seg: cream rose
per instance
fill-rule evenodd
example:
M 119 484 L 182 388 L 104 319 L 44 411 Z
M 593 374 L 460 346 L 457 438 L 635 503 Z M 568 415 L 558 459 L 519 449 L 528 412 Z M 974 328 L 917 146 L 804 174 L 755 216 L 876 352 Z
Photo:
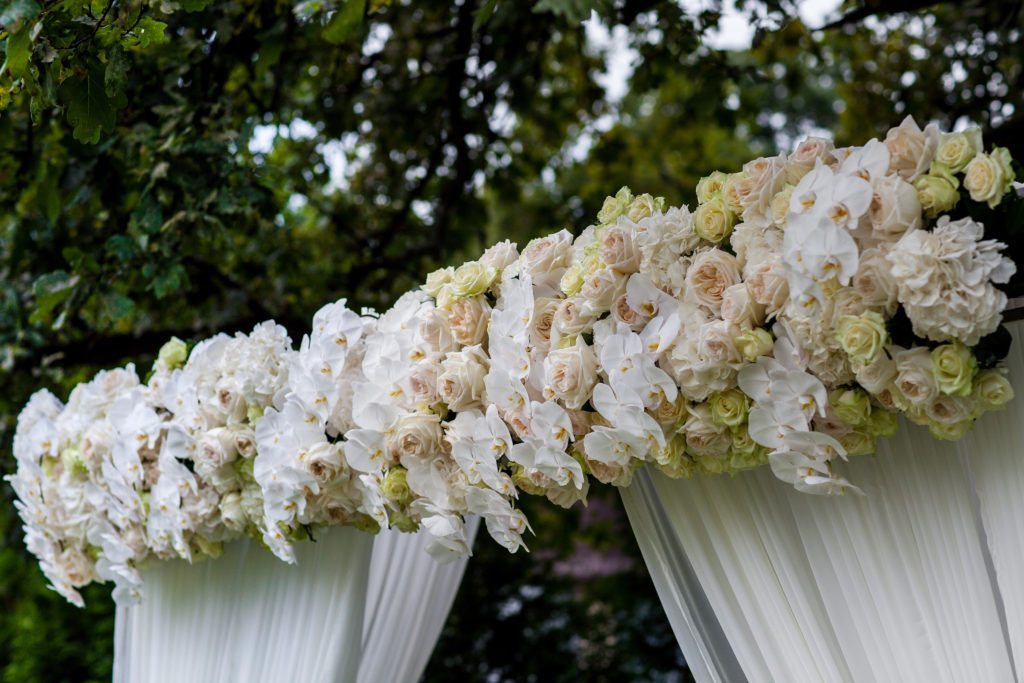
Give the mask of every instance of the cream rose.
M 534 311 L 531 322 L 530 333 L 530 343 L 537 348 L 547 349 L 550 343 L 554 319 L 556 313 L 562 300 L 548 297 L 537 297 L 534 301 Z
M 1003 374 L 996 370 L 984 370 L 977 375 L 974 384 L 974 396 L 980 406 L 985 410 L 1003 409 L 1007 403 L 1014 398 L 1014 391 L 1011 384 Z
M 455 276 L 455 270 L 451 267 L 448 267 L 436 270 L 427 275 L 426 281 L 421 287 L 422 291 L 432 297 L 437 297 L 443 286 L 449 284 Z
M 344 471 L 346 464 L 341 444 L 322 442 L 314 445 L 300 454 L 299 458 L 306 468 L 321 485 L 329 484 Z
M 599 249 L 600 258 L 608 267 L 620 273 L 629 274 L 635 272 L 639 265 L 639 253 L 634 243 L 635 225 L 620 218 L 619 222 L 607 228 L 601 238 Z
M 941 133 L 936 153 L 935 161 L 942 163 L 949 167 L 952 172 L 957 173 L 963 171 L 971 160 L 982 151 L 982 136 L 980 128 L 973 127 L 961 132 Z
M 704 203 L 699 205 L 694 215 L 694 229 L 697 235 L 708 242 L 719 243 L 726 239 L 732 231 L 736 223 L 736 215 L 727 208 L 725 202 L 721 197 L 717 196 Z
M 924 411 L 929 420 L 944 425 L 954 425 L 972 418 L 973 402 L 968 398 L 941 394 L 925 407 Z
M 716 314 L 720 311 L 724 294 L 727 288 L 740 282 L 740 268 L 735 256 L 715 247 L 695 254 L 686 275 L 687 296 L 693 301 L 709 308 Z
M 857 270 L 852 279 L 851 285 L 865 307 L 880 309 L 889 315 L 894 314 L 897 306 L 897 285 L 892 276 L 890 264 L 887 260 L 888 246 L 880 246 L 864 250 L 861 254 Z
M 698 339 L 698 352 L 701 358 L 710 364 L 722 366 L 735 366 L 741 362 L 742 358 L 737 348 L 734 340 L 739 334 L 739 328 L 734 324 L 725 320 L 714 320 L 704 324 L 700 327 Z
M 929 124 L 923 132 L 912 117 L 908 116 L 898 127 L 889 130 L 884 141 L 890 155 L 890 171 L 899 174 L 902 178 L 911 181 L 926 171 L 932 163 L 939 140 L 938 128 L 933 124 Z
M 586 344 L 580 337 L 575 345 L 550 352 L 544 363 L 546 385 L 545 390 L 546 398 L 556 398 L 562 400 L 567 408 L 580 409 L 589 399 L 598 379 L 597 374 L 598 365 L 596 355 L 592 347 Z
M 696 193 L 699 205 L 709 201 L 720 194 L 728 177 L 726 174 L 719 171 L 716 171 L 708 176 L 701 178 L 697 184 Z
M 438 379 L 438 389 L 441 399 L 451 410 L 462 411 L 472 408 L 482 408 L 485 394 L 484 380 L 489 368 L 488 358 L 479 345 L 464 348 L 461 352 L 448 353 L 442 364 L 442 371 Z
M 440 402 L 440 397 L 438 391 L 438 380 L 441 373 L 441 363 L 431 358 L 427 358 L 414 364 L 409 372 L 409 383 L 412 396 L 415 402 L 430 406 Z
M 833 141 L 825 138 L 811 136 L 800 142 L 792 154 L 788 157 L 786 165 L 786 181 L 795 186 L 807 173 L 813 169 L 819 160 L 826 165 L 830 162 L 834 145 Z
M 630 221 L 637 222 L 663 211 L 664 207 L 664 198 L 660 197 L 654 197 L 649 194 L 643 194 L 634 198 L 627 208 L 626 216 Z
M 442 354 L 457 350 L 458 344 L 453 335 L 449 320 L 449 312 L 434 308 L 421 313 L 418 330 L 419 336 L 429 352 Z
M 916 348 L 897 352 L 894 356 L 896 363 L 897 375 L 895 381 L 895 386 L 901 397 L 913 406 L 924 407 L 938 396 L 939 390 L 933 374 L 930 352 L 927 348 Z
M 566 298 L 560 302 L 555 312 L 552 325 L 551 343 L 556 346 L 561 339 L 572 338 L 590 329 L 596 319 L 595 315 L 585 310 L 585 301 L 581 296 Z
M 999 205 L 1004 195 L 1009 192 L 1015 179 L 1015 175 L 1011 166 L 1012 160 L 1008 149 L 996 147 L 990 154 L 978 154 L 965 167 L 964 187 L 969 193 L 972 200 L 980 202 L 986 202 L 992 208 Z
M 622 273 L 609 267 L 598 270 L 587 278 L 579 294 L 583 302 L 583 310 L 592 315 L 598 315 L 609 311 L 617 298 L 626 292 L 627 277 Z
M 873 193 L 868 215 L 875 236 L 886 241 L 896 239 L 908 230 L 920 228 L 922 220 L 922 208 L 918 193 L 918 189 L 898 176 L 886 176 L 873 179 L 872 184 Z
M 977 362 L 973 353 L 969 348 L 958 342 L 938 346 L 931 351 L 931 358 L 934 375 L 939 388 L 942 393 L 954 396 L 969 396 L 972 389 L 972 381 L 977 368 Z
M 515 243 L 508 240 L 504 240 L 486 249 L 479 260 L 485 267 L 492 268 L 499 274 L 506 268 L 516 262 L 519 258 L 519 254 Z
M 456 270 L 451 283 L 452 293 L 455 297 L 461 298 L 474 297 L 487 291 L 494 282 L 497 276 L 497 270 L 478 261 L 471 261 L 463 264 Z
M 434 414 L 413 413 L 402 417 L 389 437 L 388 449 L 404 462 L 404 458 L 431 458 L 443 452 L 442 447 L 443 435 L 440 422 L 440 417 Z
M 552 235 L 535 239 L 528 243 L 520 256 L 520 263 L 522 270 L 532 275 L 542 275 L 570 266 L 572 237 L 568 231 L 563 230 Z
M 783 266 L 778 260 L 770 262 L 762 262 L 753 267 L 745 278 L 750 287 L 754 300 L 764 306 L 768 315 L 773 317 L 788 303 L 789 293 L 788 283 Z
M 629 306 L 627 294 L 623 294 L 616 299 L 611 311 L 612 316 L 616 321 L 627 325 L 635 332 L 640 332 L 650 319 L 650 317 L 636 310 Z
M 868 311 L 859 316 L 846 315 L 839 317 L 836 334 L 837 341 L 850 358 L 852 363 L 862 365 L 871 363 L 887 343 L 889 338 L 884 319 L 877 313 L 873 311 Z
M 722 318 L 737 325 L 741 328 L 757 327 L 764 322 L 765 312 L 765 307 L 755 301 L 749 284 L 740 282 L 727 288 L 724 293 L 720 312 Z
M 871 362 L 864 364 L 854 364 L 854 371 L 857 382 L 868 391 L 874 394 L 879 394 L 892 386 L 897 374 L 896 362 L 885 353 L 878 353 Z
M 734 182 L 735 191 L 743 208 L 742 214 L 744 221 L 765 225 L 770 222 L 770 201 L 786 182 L 785 154 L 773 157 L 766 157 L 753 160 L 744 164 L 742 176 Z
M 448 314 L 448 320 L 453 338 L 460 344 L 467 346 L 481 343 L 486 334 L 491 309 L 484 296 L 480 295 L 469 298 L 459 299 L 452 302 Z

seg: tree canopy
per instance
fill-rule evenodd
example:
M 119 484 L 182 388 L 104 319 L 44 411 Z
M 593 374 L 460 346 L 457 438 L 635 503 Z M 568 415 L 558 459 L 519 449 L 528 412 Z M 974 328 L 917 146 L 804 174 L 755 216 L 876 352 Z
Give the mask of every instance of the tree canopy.
M 468 258 L 496 239 L 525 240 L 564 227 L 579 232 L 595 214 L 604 196 L 625 185 L 678 202 L 691 201 L 698 178 L 822 130 L 833 131 L 840 145 L 878 135 L 907 115 L 951 126 L 978 123 L 989 141 L 1024 159 L 1024 2 L 847 1 L 824 26 L 804 26 L 796 0 L 744 0 L 734 3 L 756 28 L 749 49 L 720 50 L 710 38 L 724 26 L 722 1 L 587 0 L 0 0 L 0 471 L 13 471 L 10 442 L 17 413 L 33 390 L 47 386 L 60 396 L 97 369 L 135 361 L 143 373 L 166 338 L 196 339 L 275 318 L 299 338 L 317 307 L 344 296 L 354 305 L 385 307 L 435 267 Z M 613 492 L 599 496 L 588 510 L 529 510 L 540 537 L 530 557 L 481 546 L 426 679 L 568 680 L 584 669 L 595 680 L 679 680 L 680 657 Z M 14 681 L 109 680 L 113 614 L 102 587 L 86 596 L 87 611 L 77 611 L 48 590 L 23 545 L 6 483 L 0 513 L 4 542 L 0 549 L 0 679 Z M 625 94 L 615 98 L 601 85 L 612 48 L 593 39 L 596 25 L 619 35 L 632 71 Z M 601 559 L 598 575 L 577 570 L 591 555 Z

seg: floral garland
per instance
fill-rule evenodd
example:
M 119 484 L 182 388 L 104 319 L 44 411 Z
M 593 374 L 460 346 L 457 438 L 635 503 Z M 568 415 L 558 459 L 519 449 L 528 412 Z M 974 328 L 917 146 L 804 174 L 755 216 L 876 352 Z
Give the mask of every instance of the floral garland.
M 351 312 L 342 300 L 321 308 L 297 350 L 275 322 L 260 323 L 249 335 L 219 335 L 190 349 L 176 338 L 165 345 L 147 383 L 130 367 L 102 372 L 72 392 L 66 406 L 47 391 L 37 391 L 19 417 L 14 447 L 19 470 L 11 477 L 29 546 L 55 589 L 80 606 L 77 588 L 96 580 L 115 582 L 115 599 L 139 600 L 142 568 L 151 559 L 216 557 L 224 543 L 247 534 L 260 540 L 281 559 L 294 562 L 293 544 L 326 525 L 427 530 L 438 558 L 467 554 L 465 517 L 480 514 L 495 541 L 515 552 L 530 525 L 515 503 L 521 490 L 567 507 L 586 498 L 590 479 L 627 486 L 636 468 L 648 462 L 673 477 L 736 472 L 767 463 L 779 478 L 808 493 L 858 491 L 840 473 L 842 459 L 874 452 L 876 437 L 894 434 L 900 413 L 943 439 L 960 438 L 982 412 L 1004 406 L 1014 391 L 996 364 L 1008 351 L 999 327 L 1014 264 L 972 215 L 977 208 L 998 225 L 1008 204 L 1019 205 L 1009 153 L 999 147 L 985 154 L 978 129 L 941 134 L 933 124 L 921 130 L 910 117 L 881 140 L 838 150 L 828 139 L 807 138 L 791 154 L 749 161 L 738 174 L 714 173 L 700 181 L 696 211 L 624 189 L 606 200 L 597 221 L 574 240 L 567 230 L 532 241 L 520 252 L 508 240 L 493 246 L 476 261 L 436 271 L 385 314 Z

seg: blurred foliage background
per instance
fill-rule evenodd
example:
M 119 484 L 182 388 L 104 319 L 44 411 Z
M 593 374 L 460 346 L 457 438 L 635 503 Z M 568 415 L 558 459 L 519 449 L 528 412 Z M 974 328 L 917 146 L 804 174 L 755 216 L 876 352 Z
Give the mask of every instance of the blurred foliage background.
M 438 265 L 461 262 L 498 238 L 519 241 L 564 227 L 581 231 L 608 195 L 623 185 L 687 203 L 700 176 L 788 146 L 807 133 L 833 131 L 839 144 L 861 143 L 909 115 L 947 125 L 982 124 L 988 140 L 1024 159 L 1023 1 L 833 0 L 828 18 L 807 27 L 805 3 L 788 0 L 0 0 L 0 473 L 13 470 L 10 444 L 17 412 L 33 390 L 46 386 L 60 395 L 99 368 L 134 362 L 144 371 L 168 336 L 197 339 L 274 317 L 299 339 L 317 307 L 336 298 L 381 309 Z M 564 511 L 536 500 L 525 505 L 537 531 L 530 554 L 510 555 L 485 539 L 478 543 L 455 608 L 425 676 L 427 681 L 682 681 L 688 676 L 613 489 L 593 490 L 590 507 Z M 78 611 L 49 591 L 25 547 L 6 483 L 0 501 L 0 682 L 102 681 L 111 678 L 113 608 L 104 586 L 86 590 L 87 608 Z M 735 36 L 737 15 L 752 33 Z

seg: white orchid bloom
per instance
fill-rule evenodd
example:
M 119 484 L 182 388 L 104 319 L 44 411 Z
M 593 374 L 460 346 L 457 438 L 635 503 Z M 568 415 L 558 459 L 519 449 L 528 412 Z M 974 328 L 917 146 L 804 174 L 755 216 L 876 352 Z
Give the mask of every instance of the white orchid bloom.
M 530 414 L 530 425 L 531 435 L 524 437 L 523 443 L 513 445 L 509 453 L 509 459 L 527 468 L 535 469 L 556 482 L 560 487 L 572 483 L 577 489 L 581 489 L 585 478 L 580 464 L 565 451 L 569 441 L 573 438 L 571 421 L 563 408 L 555 402 L 532 402 Z
M 818 166 L 802 178 L 792 193 L 790 200 L 790 212 L 787 222 L 787 236 L 795 217 L 803 215 L 822 217 L 843 228 L 852 229 L 856 228 L 860 218 L 866 214 L 872 201 L 873 191 L 869 182 L 855 175 L 838 175 L 819 161 Z
M 890 164 L 890 153 L 885 144 L 876 139 L 872 139 L 861 147 L 852 148 L 839 167 L 839 174 L 847 176 L 853 176 L 868 181 L 888 175 Z
M 626 292 L 626 302 L 629 307 L 647 318 L 653 318 L 658 315 L 672 311 L 678 305 L 674 298 L 657 287 L 647 275 L 638 272 L 631 275 L 627 283 Z
M 520 547 L 526 548 L 521 536 L 526 530 L 531 530 L 525 515 L 520 511 L 512 507 L 507 499 L 492 490 L 475 487 L 471 487 L 466 490 L 466 499 L 469 512 L 479 515 L 483 518 L 489 533 L 494 540 L 511 552 L 515 552 Z
M 482 483 L 503 495 L 516 495 L 516 490 L 509 477 L 498 470 L 498 460 L 512 448 L 512 439 L 507 427 L 498 414 L 496 407 L 492 404 L 488 408 L 486 416 L 482 415 L 477 411 L 468 411 L 459 415 L 467 415 L 459 429 L 464 434 L 452 441 L 452 456 L 465 474 L 471 484 Z
M 820 283 L 836 278 L 843 285 L 848 284 L 857 271 L 859 260 L 859 251 L 853 236 L 846 230 L 821 214 L 811 213 L 791 217 L 783 240 L 783 261 L 788 270 L 803 274 Z

